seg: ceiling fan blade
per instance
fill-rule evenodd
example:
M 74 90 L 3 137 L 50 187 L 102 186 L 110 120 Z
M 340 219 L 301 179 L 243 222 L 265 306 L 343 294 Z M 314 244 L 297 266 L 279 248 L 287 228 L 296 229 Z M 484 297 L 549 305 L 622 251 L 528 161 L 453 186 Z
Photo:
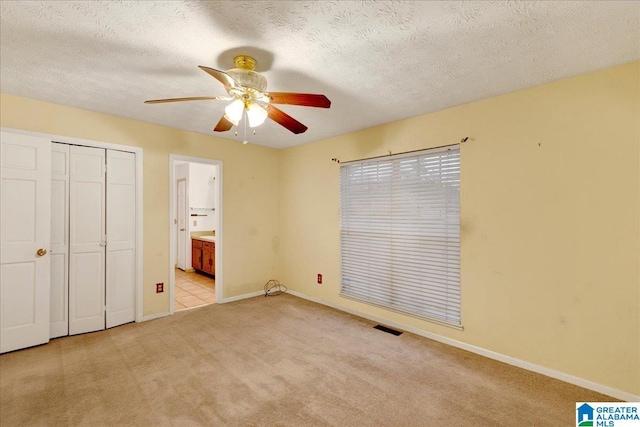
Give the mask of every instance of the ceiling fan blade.
M 325 95 L 315 94 L 292 93 L 280 92 L 271 92 L 267 94 L 271 100 L 270 102 L 276 104 L 284 104 L 304 106 L 324 108 L 330 108 L 331 102 Z
M 218 70 L 213 69 L 205 66 L 199 66 L 199 68 L 206 72 L 215 78 L 222 83 L 227 91 L 240 85 L 230 76 L 226 72 Z
M 233 123 L 228 120 L 224 114 L 214 129 L 214 131 L 219 132 L 223 132 L 227 131 L 231 129 L 233 125 Z
M 177 102 L 188 101 L 211 100 L 230 100 L 234 98 L 224 96 L 217 96 L 213 97 L 192 97 L 176 98 L 164 99 L 148 100 L 143 103 L 149 104 L 164 103 Z
M 268 113 L 268 117 L 281 125 L 289 130 L 295 134 L 299 134 L 305 132 L 308 128 L 303 124 L 298 121 L 272 105 L 268 105 L 267 108 Z

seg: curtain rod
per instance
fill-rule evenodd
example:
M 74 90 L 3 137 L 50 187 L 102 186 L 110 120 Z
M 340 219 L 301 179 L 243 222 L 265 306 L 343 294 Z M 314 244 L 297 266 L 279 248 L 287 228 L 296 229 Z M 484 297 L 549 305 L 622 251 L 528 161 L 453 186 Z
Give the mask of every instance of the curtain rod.
M 344 164 L 366 160 L 371 160 L 380 158 L 387 157 L 394 155 L 399 155 L 408 154 L 421 151 L 450 147 L 474 140 L 474 138 L 470 137 L 465 137 L 461 139 L 459 143 L 448 144 L 439 146 L 407 151 L 399 153 L 394 153 L 392 154 L 390 150 L 388 155 L 384 155 L 376 156 L 365 158 L 351 160 L 342 162 L 337 158 L 331 158 L 332 161 L 340 164 Z

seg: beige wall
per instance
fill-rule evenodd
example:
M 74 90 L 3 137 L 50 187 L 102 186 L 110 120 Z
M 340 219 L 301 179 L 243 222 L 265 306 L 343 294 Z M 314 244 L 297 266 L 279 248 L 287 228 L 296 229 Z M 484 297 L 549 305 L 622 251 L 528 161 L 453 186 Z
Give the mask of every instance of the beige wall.
M 0 98 L 0 126 L 5 127 L 142 147 L 143 151 L 144 266 L 143 271 L 144 295 L 144 315 L 166 312 L 169 308 L 168 292 L 155 294 L 155 282 L 169 283 L 169 153 L 220 160 L 223 164 L 223 218 L 224 240 L 223 244 L 224 296 L 229 297 L 260 290 L 267 280 L 278 275 L 278 255 L 272 243 L 278 239 L 279 151 L 251 144 L 244 146 L 240 143 L 201 134 L 193 133 L 89 111 L 2 94 Z
M 640 144 L 640 63 L 634 63 L 285 150 L 282 154 L 280 229 L 282 253 L 281 261 L 282 281 L 292 289 L 343 306 L 402 323 L 638 395 L 640 391 L 640 206 L 639 148 Z M 464 331 L 459 331 L 344 299 L 339 297 L 339 165 L 330 160 L 334 157 L 344 161 L 454 143 L 467 136 L 475 139 L 461 146 L 461 215 L 462 315 Z M 316 273 L 324 273 L 324 284 L 316 285 Z

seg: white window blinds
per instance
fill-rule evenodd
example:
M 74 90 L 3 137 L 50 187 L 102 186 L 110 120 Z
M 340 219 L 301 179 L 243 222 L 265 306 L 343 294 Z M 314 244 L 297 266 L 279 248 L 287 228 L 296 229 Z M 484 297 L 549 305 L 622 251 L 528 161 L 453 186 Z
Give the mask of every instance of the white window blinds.
M 448 147 L 344 164 L 340 167 L 341 203 L 341 296 L 350 298 L 461 329 L 460 302 L 460 167 L 459 146 Z

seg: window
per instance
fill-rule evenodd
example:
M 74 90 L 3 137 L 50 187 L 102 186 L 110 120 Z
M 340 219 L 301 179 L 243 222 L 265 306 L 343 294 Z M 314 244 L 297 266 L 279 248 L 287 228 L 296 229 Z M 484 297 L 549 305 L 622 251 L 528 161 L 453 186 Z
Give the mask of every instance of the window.
M 461 328 L 460 304 L 460 169 L 459 146 L 449 147 L 342 164 L 340 169 L 341 201 L 341 296 L 357 300 L 457 328 Z

